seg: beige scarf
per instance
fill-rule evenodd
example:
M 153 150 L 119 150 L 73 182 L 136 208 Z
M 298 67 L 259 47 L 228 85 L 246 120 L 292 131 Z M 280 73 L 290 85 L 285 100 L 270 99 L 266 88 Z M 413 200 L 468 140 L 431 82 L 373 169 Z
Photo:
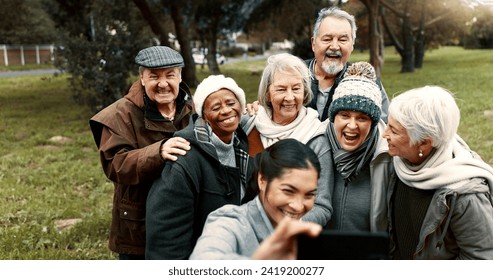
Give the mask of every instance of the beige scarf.
M 479 158 L 457 134 L 456 137 L 447 145 L 436 150 L 418 169 L 399 157 L 393 157 L 394 166 L 398 176 L 406 185 L 425 190 L 431 190 L 446 186 L 453 188 L 463 186 L 463 181 L 478 177 L 485 179 L 491 191 L 493 187 L 493 168 Z
M 295 120 L 287 125 L 281 125 L 277 124 L 272 121 L 272 112 L 262 106 L 259 106 L 259 110 L 253 120 L 250 120 L 259 132 L 261 136 L 261 141 L 264 147 L 264 149 L 282 139 L 291 138 L 295 139 L 305 144 L 312 138 L 317 135 L 324 133 L 328 122 L 321 122 L 318 118 L 318 113 L 316 110 L 302 106 Z M 246 129 L 247 133 L 254 127 L 251 127 Z

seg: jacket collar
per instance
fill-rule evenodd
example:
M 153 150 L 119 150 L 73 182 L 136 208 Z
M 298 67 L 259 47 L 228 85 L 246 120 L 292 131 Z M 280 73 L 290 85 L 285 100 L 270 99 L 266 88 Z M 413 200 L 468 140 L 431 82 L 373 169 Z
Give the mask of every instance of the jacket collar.
M 155 103 L 150 100 L 145 91 L 145 89 L 142 85 L 139 79 L 132 84 L 125 98 L 126 98 L 140 108 L 145 111 L 145 118 L 154 121 L 165 121 L 165 119 L 159 112 Z M 177 104 L 177 113 L 182 111 L 184 107 L 186 102 L 191 99 L 190 90 L 187 84 L 182 81 L 179 86 L 179 92 L 176 100 Z

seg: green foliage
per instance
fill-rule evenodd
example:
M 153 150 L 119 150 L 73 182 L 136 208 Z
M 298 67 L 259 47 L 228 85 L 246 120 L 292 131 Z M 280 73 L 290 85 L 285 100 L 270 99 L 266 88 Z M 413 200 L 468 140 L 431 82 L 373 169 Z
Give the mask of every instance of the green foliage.
M 106 247 L 110 224 L 113 186 L 105 177 L 101 169 L 97 150 L 87 123 L 92 114 L 88 108 L 79 106 L 73 102 L 69 88 L 68 74 L 56 77 L 38 76 L 14 78 L 0 78 L 0 135 L 0 243 L 0 259 L 115 259 L 115 255 Z M 409 89 L 430 84 L 442 86 L 455 93 L 462 115 L 459 133 L 488 163 L 493 164 L 493 107 L 491 66 L 493 58 L 488 50 L 465 50 L 455 47 L 446 47 L 427 53 L 425 60 L 425 67 L 412 74 L 400 74 L 400 58 L 391 48 L 385 49 L 386 57 L 382 78 L 389 97 Z M 223 65 L 223 74 L 234 78 L 246 93 L 248 103 L 256 100 L 259 81 L 266 60 L 250 61 Z M 56 229 L 56 223 L 68 219 L 82 219 L 73 228 L 62 230 Z M 369 54 L 354 52 L 350 61 L 368 60 Z M 208 71 L 198 68 L 197 72 L 200 80 L 209 75 Z M 53 136 L 67 136 L 67 141 L 52 141 Z
M 465 46 L 472 48 L 476 48 L 493 49 L 493 21 L 491 20 L 493 17 L 493 10 L 484 6 L 482 9 L 477 8 L 478 10 L 475 15 L 474 19 L 469 23 L 471 27 L 468 36 L 466 37 L 466 41 Z
M 56 35 L 55 27 L 53 22 L 43 8 L 39 0 L 20 0 L 16 1 L 8 0 L 0 0 L 0 43 L 5 44 L 35 44 L 50 43 L 54 42 Z
M 69 22 L 60 26 L 60 30 L 57 55 L 55 66 L 71 74 L 70 83 L 74 99 L 80 104 L 88 105 L 94 111 L 100 110 L 118 99 L 126 92 L 130 85 L 128 78 L 137 72 L 137 67 L 134 62 L 135 56 L 140 49 L 149 45 L 148 34 L 143 23 L 140 18 L 140 11 L 129 1 L 108 0 L 82 4 L 76 1 L 69 6 L 60 6 L 59 10 L 63 11 L 66 15 L 56 19 L 60 22 Z M 81 14 L 73 7 L 78 7 L 87 11 Z M 86 24 L 73 24 L 82 20 Z M 72 13 L 77 15 L 72 17 Z

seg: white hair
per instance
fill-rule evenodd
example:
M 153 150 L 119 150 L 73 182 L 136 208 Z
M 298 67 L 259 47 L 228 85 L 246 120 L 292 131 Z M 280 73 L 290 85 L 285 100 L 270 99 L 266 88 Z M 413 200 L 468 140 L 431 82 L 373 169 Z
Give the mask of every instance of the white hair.
M 303 105 L 305 106 L 310 103 L 313 97 L 310 84 L 310 77 L 309 70 L 304 61 L 298 57 L 287 53 L 280 53 L 282 54 L 271 55 L 267 60 L 267 66 L 264 68 L 258 90 L 258 100 L 260 105 L 271 108 L 271 104 L 267 101 L 269 92 L 269 87 L 273 82 L 274 74 L 281 72 L 293 70 L 297 71 L 301 76 L 303 80 L 304 96 Z
M 355 17 L 337 7 L 329 7 L 327 8 L 323 8 L 323 9 L 319 11 L 318 16 L 314 25 L 313 33 L 313 37 L 316 38 L 319 32 L 320 26 L 323 20 L 328 17 L 331 17 L 343 20 L 347 20 L 351 27 L 351 33 L 353 44 L 354 45 L 356 38 L 357 27 L 355 19 Z
M 451 92 L 439 86 L 425 86 L 423 87 L 409 90 L 393 98 L 389 106 L 389 115 L 406 129 L 412 145 L 419 143 L 428 138 L 432 139 L 432 146 L 438 148 L 448 144 L 453 138 L 457 132 L 460 121 L 460 111 Z

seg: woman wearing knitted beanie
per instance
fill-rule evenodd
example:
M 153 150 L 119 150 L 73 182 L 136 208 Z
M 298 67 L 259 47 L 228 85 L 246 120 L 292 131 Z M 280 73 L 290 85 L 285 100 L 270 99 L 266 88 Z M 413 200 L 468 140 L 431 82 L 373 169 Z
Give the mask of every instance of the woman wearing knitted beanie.
M 387 193 L 394 176 L 392 160 L 388 153 L 388 147 L 382 136 L 386 124 L 380 119 L 382 99 L 379 89 L 375 81 L 376 77 L 374 69 L 368 62 L 359 62 L 351 65 L 336 90 L 331 104 L 329 108 L 329 117 L 330 121 L 324 134 L 313 139 L 308 145 L 313 148 L 316 153 L 323 156 L 320 160 L 322 167 L 321 180 L 327 180 L 331 196 L 331 204 L 333 211 L 327 228 L 335 230 L 352 232 L 356 231 L 387 232 L 388 227 L 387 206 Z
M 247 137 L 239 125 L 241 115 L 245 109 L 245 93 L 232 78 L 227 78 L 222 75 L 212 75 L 202 81 L 197 88 L 193 98 L 196 114 L 192 115 L 189 126 L 175 134 L 189 141 L 191 148 L 185 156 L 177 155 L 178 159 L 174 161 L 167 161 L 160 177 L 154 182 L 147 198 L 146 219 L 146 259 L 188 259 L 197 239 L 201 235 L 204 224 L 209 213 L 227 204 L 239 205 L 253 198 L 247 196 L 247 184 L 246 179 L 250 176 L 252 163 L 247 153 L 248 149 Z
M 493 259 L 493 168 L 482 160 L 457 134 L 460 121 L 460 111 L 452 95 L 446 90 L 437 86 L 426 86 L 405 92 L 393 98 L 389 108 L 389 123 L 384 135 L 389 147 L 389 153 L 393 158 L 394 165 L 398 178 L 398 182 L 392 185 L 393 189 L 392 199 L 389 208 L 391 216 L 392 259 Z

